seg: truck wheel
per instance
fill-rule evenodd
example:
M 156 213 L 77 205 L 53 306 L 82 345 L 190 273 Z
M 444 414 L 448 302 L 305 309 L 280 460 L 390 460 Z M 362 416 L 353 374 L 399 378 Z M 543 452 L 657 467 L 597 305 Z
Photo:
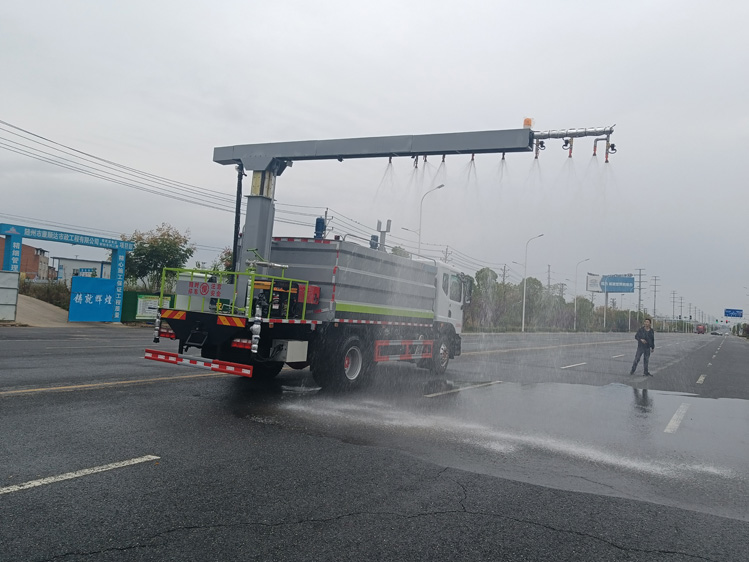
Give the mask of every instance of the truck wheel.
M 434 340 L 433 355 L 431 363 L 431 369 L 432 373 L 438 376 L 442 376 L 446 372 L 449 361 L 449 353 L 448 340 L 445 335 L 441 335 Z
M 343 390 L 349 390 L 361 385 L 369 368 L 370 360 L 366 355 L 366 351 L 359 337 L 354 334 L 343 340 L 342 345 L 337 345 L 328 359 L 316 367 L 313 373 L 316 382 L 326 389 Z
M 284 363 L 280 362 L 267 363 L 253 364 L 252 379 L 259 380 L 270 380 L 276 377 L 281 371 L 283 369 Z

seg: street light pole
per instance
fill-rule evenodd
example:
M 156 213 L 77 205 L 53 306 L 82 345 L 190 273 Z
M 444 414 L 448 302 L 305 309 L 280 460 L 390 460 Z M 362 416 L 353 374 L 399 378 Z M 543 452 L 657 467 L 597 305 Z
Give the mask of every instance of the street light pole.
M 533 237 L 526 242 L 525 252 L 524 269 L 524 279 L 523 296 L 522 317 L 522 321 L 521 332 L 525 332 L 525 319 L 526 301 L 527 279 L 527 260 L 528 246 L 529 242 L 544 235 L 540 234 L 534 237 Z
M 585 258 L 587 259 L 582 260 L 576 264 L 575 275 L 575 287 L 574 308 L 574 312 L 573 331 L 577 332 L 576 331 L 577 304 L 577 292 L 578 270 L 578 266 L 582 263 L 586 262 L 590 260 L 590 258 Z
M 419 224 L 418 233 L 418 246 L 417 255 L 420 255 L 421 247 L 422 218 L 423 204 L 424 198 L 430 193 L 444 187 L 444 184 L 441 184 L 428 191 L 422 196 L 420 204 Z

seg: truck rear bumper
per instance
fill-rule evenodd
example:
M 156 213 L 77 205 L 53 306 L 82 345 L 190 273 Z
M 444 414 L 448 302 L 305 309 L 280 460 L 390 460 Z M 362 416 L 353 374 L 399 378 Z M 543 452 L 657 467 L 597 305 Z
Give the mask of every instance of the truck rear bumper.
M 250 365 L 246 365 L 217 360 L 212 360 L 169 352 L 149 349 L 146 348 L 144 358 L 176 365 L 183 365 L 210 370 L 216 372 L 231 374 L 252 378 L 253 367 Z

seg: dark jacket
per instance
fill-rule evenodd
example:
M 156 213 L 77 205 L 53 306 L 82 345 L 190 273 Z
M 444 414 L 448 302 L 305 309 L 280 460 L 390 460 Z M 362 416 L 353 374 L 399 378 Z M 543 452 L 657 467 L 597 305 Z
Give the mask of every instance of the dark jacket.
M 654 331 L 652 328 L 647 332 L 643 326 L 636 332 L 635 338 L 638 342 L 639 346 L 647 347 L 651 347 L 651 350 L 655 348 L 654 337 Z M 648 344 L 644 344 L 639 340 L 644 339 L 648 342 Z

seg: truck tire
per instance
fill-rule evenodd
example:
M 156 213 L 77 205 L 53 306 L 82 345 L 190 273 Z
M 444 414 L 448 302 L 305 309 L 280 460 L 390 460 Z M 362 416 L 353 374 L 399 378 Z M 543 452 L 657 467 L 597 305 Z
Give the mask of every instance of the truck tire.
M 366 374 L 370 371 L 371 359 L 367 355 L 367 351 L 358 335 L 351 335 L 343 339 L 341 345 L 335 345 L 326 359 L 318 363 L 313 372 L 314 379 L 323 389 L 340 390 L 346 391 L 360 386 L 366 378 Z
M 433 350 L 433 356 L 431 362 L 431 370 L 434 375 L 441 376 L 445 374 L 449 361 L 449 343 L 446 335 L 443 334 L 438 336 L 434 341 Z

